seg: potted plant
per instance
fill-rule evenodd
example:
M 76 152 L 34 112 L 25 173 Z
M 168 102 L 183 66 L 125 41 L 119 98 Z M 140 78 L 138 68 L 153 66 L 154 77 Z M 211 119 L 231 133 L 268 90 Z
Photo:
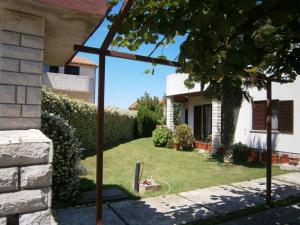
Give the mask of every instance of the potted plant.
M 282 154 L 280 157 L 280 162 L 281 164 L 288 163 L 289 163 L 289 156 L 286 154 Z
M 211 142 L 212 138 L 210 134 L 206 139 L 205 137 L 205 150 L 207 153 L 211 153 L 212 147 L 212 146 Z
M 181 144 L 180 145 L 180 147 L 184 150 L 189 150 L 193 149 L 193 147 L 194 139 L 192 130 L 189 126 L 185 124 L 181 124 L 176 127 L 175 134 L 174 133 L 175 143 Z

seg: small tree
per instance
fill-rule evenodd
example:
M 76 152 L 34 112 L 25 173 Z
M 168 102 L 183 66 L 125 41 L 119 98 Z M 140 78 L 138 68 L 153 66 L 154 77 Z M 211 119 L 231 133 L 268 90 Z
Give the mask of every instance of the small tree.
M 152 97 L 146 92 L 142 97 L 137 100 L 137 107 L 138 111 L 137 116 L 137 123 L 138 133 L 139 137 L 149 137 L 151 136 L 153 131 L 156 127 L 156 125 L 157 125 L 163 121 L 163 104 L 161 104 L 158 98 L 159 97 Z

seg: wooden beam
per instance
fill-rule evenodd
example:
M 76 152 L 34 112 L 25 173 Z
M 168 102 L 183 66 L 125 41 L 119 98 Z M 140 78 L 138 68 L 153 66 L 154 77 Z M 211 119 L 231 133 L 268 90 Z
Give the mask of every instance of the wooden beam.
M 98 54 L 104 54 L 104 55 L 112 57 L 125 59 L 139 61 L 151 63 L 162 65 L 165 65 L 175 67 L 179 67 L 180 65 L 178 62 L 162 59 L 145 56 L 127 53 L 120 52 L 116 51 L 104 50 L 104 51 L 97 48 L 82 46 L 78 45 L 74 45 L 74 50 L 83 52 L 88 53 L 100 55 Z
M 127 14 L 129 13 L 130 9 L 134 2 L 134 0 L 125 0 L 125 1 L 116 19 L 112 25 L 107 35 L 102 44 L 101 49 L 103 50 L 107 50 L 114 38 L 114 37 L 118 31 Z
M 87 53 L 100 55 L 101 53 L 100 49 L 98 48 L 90 47 L 79 45 L 74 45 L 74 51 L 82 52 Z
M 155 64 L 171 66 L 175 67 L 179 67 L 181 65 L 177 62 L 163 59 L 149 57 L 145 56 L 138 55 L 126 53 L 115 51 L 106 50 L 105 52 L 104 50 L 104 54 L 107 56 L 132 60 L 146 62 Z

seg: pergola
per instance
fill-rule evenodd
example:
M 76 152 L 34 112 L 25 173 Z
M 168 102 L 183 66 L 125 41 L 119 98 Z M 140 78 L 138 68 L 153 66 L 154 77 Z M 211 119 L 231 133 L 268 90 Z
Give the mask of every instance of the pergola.
M 105 84 L 105 64 L 106 56 L 126 59 L 151 63 L 176 67 L 181 67 L 178 62 L 162 59 L 132 54 L 116 51 L 112 51 L 108 50 L 109 47 L 127 14 L 128 14 L 135 0 L 125 0 L 123 5 L 115 21 L 112 25 L 100 48 L 89 47 L 81 45 L 74 45 L 74 50 L 77 52 L 83 52 L 99 55 L 99 66 L 98 89 L 98 112 L 97 117 L 96 146 L 96 153 L 97 157 L 96 168 L 96 225 L 103 225 L 102 209 L 103 197 L 102 199 L 103 189 L 103 158 L 104 142 L 103 138 L 104 126 L 104 106 Z M 272 159 L 271 120 L 271 85 L 272 81 L 276 81 L 274 77 L 262 78 L 267 84 L 267 106 L 266 110 L 267 132 L 267 157 L 266 176 L 267 180 L 266 185 L 266 204 L 270 206 L 272 201 L 271 194 Z

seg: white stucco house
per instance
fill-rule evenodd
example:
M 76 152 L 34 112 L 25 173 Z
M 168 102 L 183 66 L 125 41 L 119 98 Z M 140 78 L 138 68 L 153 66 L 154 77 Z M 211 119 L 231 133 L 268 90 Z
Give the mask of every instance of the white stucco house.
M 167 126 L 174 130 L 173 117 L 173 103 L 177 102 L 181 103 L 181 122 L 189 125 L 193 130 L 196 140 L 200 140 L 211 135 L 213 150 L 221 146 L 221 104 L 215 100 L 205 97 L 198 82 L 193 89 L 187 89 L 184 83 L 188 76 L 187 74 L 172 74 L 167 76 L 166 88 L 167 104 Z M 298 78 L 294 83 L 281 85 L 277 83 L 272 83 L 272 97 L 273 101 L 272 108 L 272 124 L 273 130 L 272 134 L 273 150 L 282 153 L 300 154 L 300 149 L 298 145 L 300 138 L 300 119 L 296 115 L 300 113 L 300 79 Z M 266 90 L 259 91 L 255 87 L 249 90 L 254 102 L 244 101 L 239 109 L 236 110 L 235 120 L 236 128 L 234 141 L 246 144 L 250 147 L 259 150 L 266 150 L 266 125 L 265 118 Z
M 48 87 L 54 92 L 64 94 L 72 98 L 76 98 L 91 103 L 95 104 L 95 89 L 96 73 L 97 65 L 92 61 L 84 57 L 75 56 L 68 65 L 62 66 L 56 66 L 44 65 L 43 84 Z

